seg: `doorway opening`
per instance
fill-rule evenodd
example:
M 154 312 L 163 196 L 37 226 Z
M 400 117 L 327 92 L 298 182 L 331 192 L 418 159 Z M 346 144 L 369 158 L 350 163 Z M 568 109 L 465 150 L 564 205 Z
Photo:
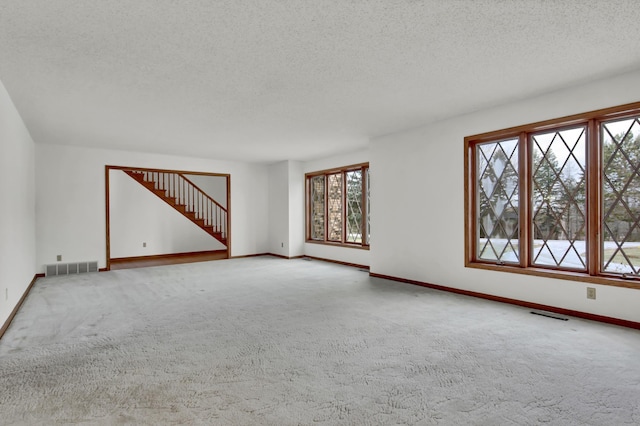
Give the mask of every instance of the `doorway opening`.
M 226 174 L 106 165 L 105 170 L 106 218 L 106 260 L 107 270 L 223 259 L 229 258 L 231 252 L 230 239 L 230 175 Z

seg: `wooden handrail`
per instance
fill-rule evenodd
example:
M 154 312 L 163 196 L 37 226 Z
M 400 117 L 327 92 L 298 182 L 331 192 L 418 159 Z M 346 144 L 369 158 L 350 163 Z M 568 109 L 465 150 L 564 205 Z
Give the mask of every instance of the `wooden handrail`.
M 138 167 L 116 166 L 112 166 L 109 165 L 105 166 L 109 169 L 139 172 L 150 172 L 173 173 L 178 174 L 199 175 L 206 176 L 225 177 L 229 177 L 229 174 L 214 173 L 206 172 L 189 171 L 179 170 L 166 169 L 146 168 Z
M 189 179 L 182 174 L 181 173 L 177 173 L 178 175 L 200 192 L 207 198 L 211 201 L 226 213 L 227 213 L 227 209 L 225 208 L 212 198 L 204 191 Z
M 183 174 L 167 171 L 156 171 L 149 169 L 135 168 L 122 168 L 121 170 L 132 177 L 139 176 L 140 183 L 147 182 L 153 186 L 144 186 L 171 205 L 201 228 L 225 244 L 227 240 L 228 224 L 228 210 L 210 196 Z M 222 240 L 214 234 L 220 233 Z M 177 206 L 185 208 L 181 211 Z M 191 213 L 193 217 L 186 214 Z M 203 223 L 198 223 L 199 219 Z

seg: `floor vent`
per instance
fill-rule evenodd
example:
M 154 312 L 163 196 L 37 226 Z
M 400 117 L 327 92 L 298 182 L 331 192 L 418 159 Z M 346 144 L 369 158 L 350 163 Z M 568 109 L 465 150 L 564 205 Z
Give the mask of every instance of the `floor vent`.
M 94 272 L 98 271 L 98 261 L 85 261 L 87 262 L 60 263 L 45 265 L 45 276 L 50 276 L 65 275 L 85 273 Z

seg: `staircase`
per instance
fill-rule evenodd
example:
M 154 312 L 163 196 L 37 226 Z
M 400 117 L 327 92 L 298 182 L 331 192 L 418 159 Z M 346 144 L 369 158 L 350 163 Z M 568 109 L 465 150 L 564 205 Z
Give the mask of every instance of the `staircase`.
M 196 185 L 181 173 L 122 169 L 125 173 L 145 187 L 203 230 L 227 247 L 227 210 L 203 191 Z

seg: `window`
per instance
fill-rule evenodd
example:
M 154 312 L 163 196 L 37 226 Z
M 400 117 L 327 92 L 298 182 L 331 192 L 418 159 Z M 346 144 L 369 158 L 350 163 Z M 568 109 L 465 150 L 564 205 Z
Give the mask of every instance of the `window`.
M 465 260 L 467 266 L 640 288 L 640 103 L 632 104 L 465 138 Z
M 330 170 L 306 174 L 307 208 L 307 242 L 313 242 L 345 245 L 343 246 L 368 248 L 370 239 L 370 203 L 369 168 L 368 164 L 361 164 Z

